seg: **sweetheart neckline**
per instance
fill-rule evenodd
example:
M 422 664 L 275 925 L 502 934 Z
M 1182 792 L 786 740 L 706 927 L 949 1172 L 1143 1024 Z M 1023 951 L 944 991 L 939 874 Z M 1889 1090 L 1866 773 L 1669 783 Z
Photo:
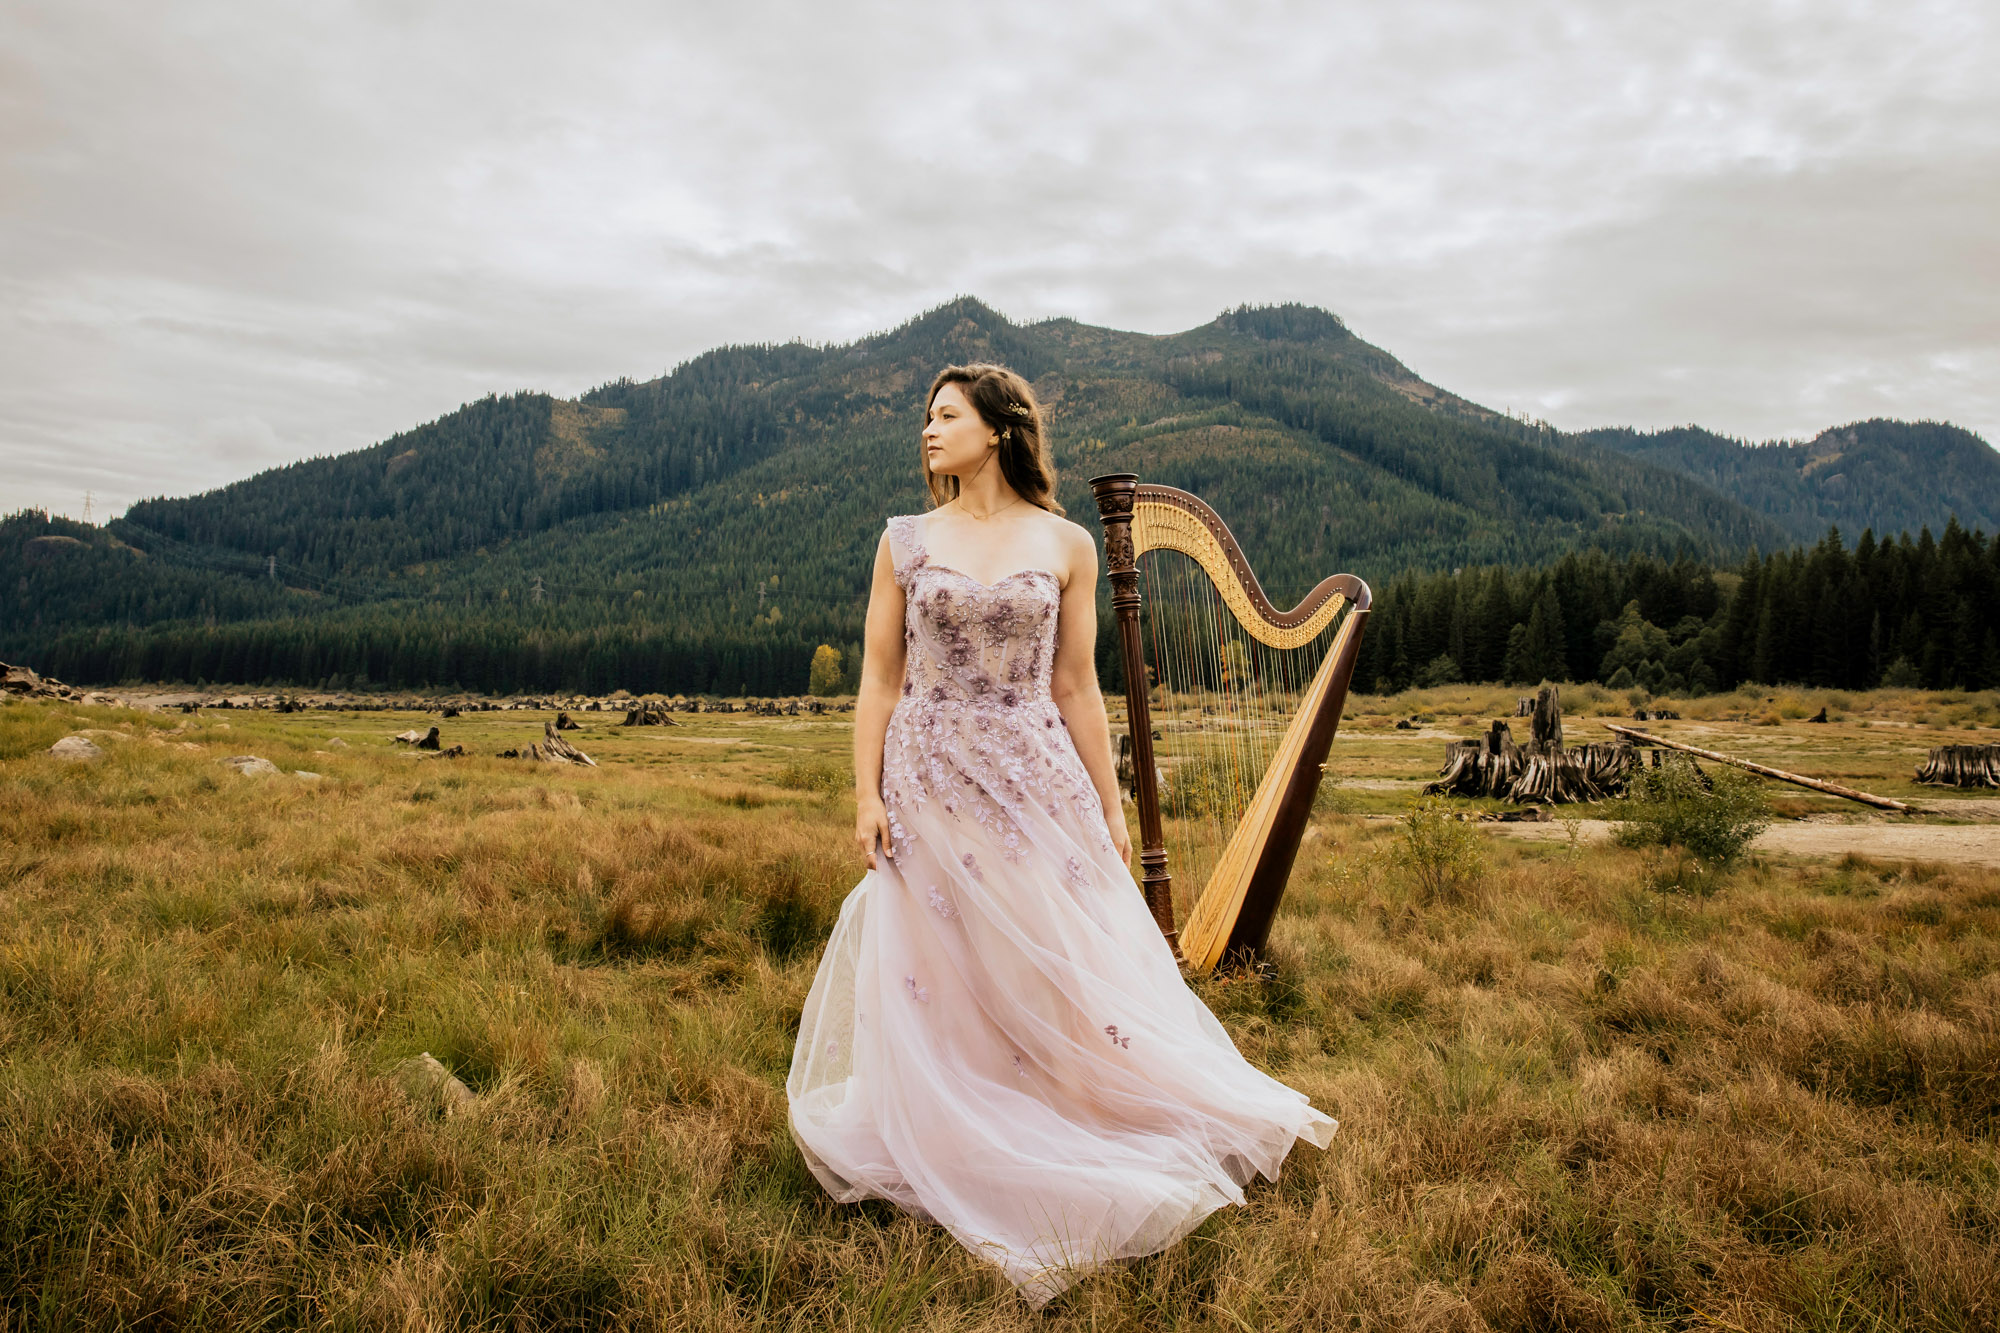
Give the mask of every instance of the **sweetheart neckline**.
M 1063 589 L 1060 577 L 1052 571 L 1042 567 L 1030 567 L 1013 572 L 992 583 L 983 582 L 963 571 L 931 559 L 927 540 L 929 521 L 929 514 L 905 516 L 916 528 L 914 544 L 920 565 L 954 574 L 983 589 L 992 590 L 1016 578 L 1035 573 L 1043 574 L 1055 581 L 1060 593 Z
M 990 590 L 998 587 L 1016 578 L 1039 573 L 1057 581 L 1060 589 L 1060 579 L 1053 571 L 1039 567 L 1031 567 L 1013 572 L 992 583 L 987 583 L 977 579 L 961 570 L 930 560 L 926 552 L 923 563 L 926 567 L 954 574 L 982 588 Z

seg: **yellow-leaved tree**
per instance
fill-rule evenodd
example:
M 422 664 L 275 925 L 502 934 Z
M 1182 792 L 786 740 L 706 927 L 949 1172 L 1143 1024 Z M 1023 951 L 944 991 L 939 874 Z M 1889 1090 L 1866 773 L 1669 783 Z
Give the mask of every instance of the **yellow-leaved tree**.
M 827 696 L 838 692 L 842 680 L 841 653 L 831 645 L 821 644 L 816 649 L 810 663 L 808 693 L 815 696 Z

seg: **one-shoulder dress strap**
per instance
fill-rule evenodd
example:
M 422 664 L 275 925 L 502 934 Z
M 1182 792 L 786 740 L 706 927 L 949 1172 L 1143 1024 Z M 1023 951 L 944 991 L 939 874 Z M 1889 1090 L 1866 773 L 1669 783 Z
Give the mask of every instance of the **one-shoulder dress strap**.
M 887 531 L 890 539 L 892 560 L 897 583 L 907 590 L 912 573 L 924 562 L 927 554 L 922 539 L 923 520 L 919 515 L 898 515 L 887 519 Z

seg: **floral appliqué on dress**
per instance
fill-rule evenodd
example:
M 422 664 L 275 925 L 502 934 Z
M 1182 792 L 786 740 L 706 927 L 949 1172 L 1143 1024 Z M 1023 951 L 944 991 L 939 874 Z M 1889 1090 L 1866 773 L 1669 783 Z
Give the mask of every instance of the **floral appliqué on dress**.
M 907 813 L 935 800 L 949 816 L 970 820 L 1006 861 L 1017 864 L 1024 858 L 1024 828 L 1030 820 L 1061 820 L 1065 807 L 1110 850 L 1102 803 L 1078 756 L 1049 690 L 1062 589 L 1056 574 L 1044 569 L 1019 570 L 990 585 L 928 559 L 917 515 L 890 519 L 891 536 L 904 553 L 895 575 L 905 594 L 905 682 L 885 735 L 882 788 L 891 836 L 890 857 L 899 859 L 910 850 Z M 968 851 L 959 859 L 978 876 L 976 862 Z

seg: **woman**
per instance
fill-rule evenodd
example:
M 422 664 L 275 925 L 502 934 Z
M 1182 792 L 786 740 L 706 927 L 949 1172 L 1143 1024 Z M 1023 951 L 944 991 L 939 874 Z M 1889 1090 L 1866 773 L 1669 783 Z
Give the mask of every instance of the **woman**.
M 869 870 L 845 902 L 806 1002 L 787 1086 L 793 1134 L 815 1176 L 841 1202 L 877 1196 L 940 1223 L 972 1251 L 993 1261 L 1036 1307 L 1102 1261 L 1156 1252 L 1182 1237 L 1261 1172 L 1272 1179 L 1297 1138 L 1325 1147 L 1337 1123 L 1241 1058 L 1220 1023 L 1187 987 L 1135 884 L 1103 703 L 1094 673 L 1096 542 L 1060 513 L 1041 415 L 1026 381 L 998 365 L 947 367 L 932 384 L 922 445 L 933 509 L 890 519 L 877 552 L 856 718 L 857 841 Z

